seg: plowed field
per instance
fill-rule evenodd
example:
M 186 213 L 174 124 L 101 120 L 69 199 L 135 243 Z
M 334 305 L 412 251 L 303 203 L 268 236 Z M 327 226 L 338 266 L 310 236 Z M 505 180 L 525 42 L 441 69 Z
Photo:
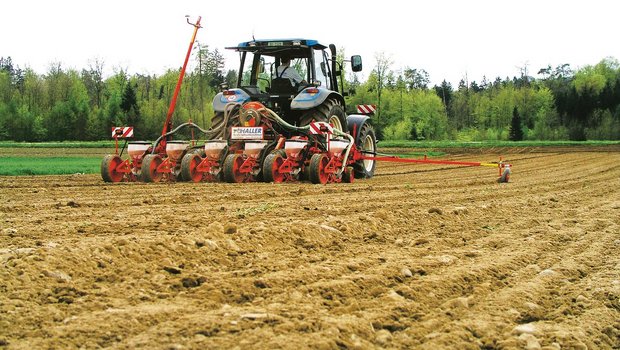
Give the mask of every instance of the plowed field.
M 514 167 L 510 184 L 495 183 L 496 169 L 480 167 L 458 168 L 442 165 L 378 164 L 376 177 L 351 184 L 326 185 L 298 184 L 150 184 L 134 183 L 104 184 L 98 175 L 0 177 L 0 346 L 10 349 L 83 348 L 214 349 L 339 349 L 346 348 L 505 349 L 509 348 L 550 349 L 620 348 L 620 149 L 519 149 L 501 150 Z M 496 150 L 453 154 L 447 158 L 476 161 L 496 161 Z

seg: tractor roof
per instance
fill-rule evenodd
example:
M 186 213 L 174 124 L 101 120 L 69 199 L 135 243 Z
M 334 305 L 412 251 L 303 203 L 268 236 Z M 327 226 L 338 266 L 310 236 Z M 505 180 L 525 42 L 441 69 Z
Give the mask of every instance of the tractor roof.
M 263 54 L 270 55 L 275 55 L 280 52 L 285 51 L 303 51 L 309 48 L 317 50 L 322 50 L 327 48 L 316 40 L 308 39 L 290 38 L 288 39 L 259 39 L 241 43 L 234 47 L 226 47 L 226 49 L 230 49 L 241 52 L 254 52 L 259 51 Z

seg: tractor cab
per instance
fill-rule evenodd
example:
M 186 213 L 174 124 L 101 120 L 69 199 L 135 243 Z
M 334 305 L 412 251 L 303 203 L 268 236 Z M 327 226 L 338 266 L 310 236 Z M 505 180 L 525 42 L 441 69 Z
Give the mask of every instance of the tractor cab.
M 223 111 L 226 104 L 230 102 L 244 103 L 250 101 L 260 102 L 277 113 L 288 122 L 294 125 L 299 125 L 304 112 L 317 107 L 329 99 L 336 100 L 344 107 L 343 89 L 341 78 L 342 68 L 336 60 L 336 50 L 334 45 L 325 46 L 315 40 L 303 39 L 279 39 L 275 40 L 255 40 L 241 43 L 237 46 L 225 48 L 238 52 L 240 57 L 240 65 L 236 88 L 225 89 L 214 98 L 214 108 L 216 112 Z M 287 78 L 278 77 L 278 68 L 281 64 L 284 56 L 290 57 L 290 69 L 294 69 L 303 79 L 302 83 L 295 84 Z M 352 69 L 355 72 L 362 70 L 361 56 L 353 56 L 351 59 Z

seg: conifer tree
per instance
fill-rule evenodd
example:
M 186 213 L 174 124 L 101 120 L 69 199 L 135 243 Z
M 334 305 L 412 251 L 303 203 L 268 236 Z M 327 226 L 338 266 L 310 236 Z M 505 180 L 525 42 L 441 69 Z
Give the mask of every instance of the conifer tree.
M 512 120 L 509 133 L 509 139 L 512 141 L 519 141 L 523 140 L 523 132 L 521 124 L 521 118 L 518 111 L 517 107 L 514 107 Z

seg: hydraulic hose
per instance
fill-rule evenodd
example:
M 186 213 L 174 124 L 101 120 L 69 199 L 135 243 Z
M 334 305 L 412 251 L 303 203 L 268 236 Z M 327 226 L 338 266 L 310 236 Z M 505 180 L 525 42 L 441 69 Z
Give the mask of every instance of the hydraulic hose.
M 225 105 L 224 110 L 224 116 L 222 124 L 215 128 L 216 129 L 211 129 L 215 132 L 219 132 L 223 127 L 224 129 L 223 139 L 227 139 L 228 137 L 227 132 L 226 134 L 228 122 L 230 118 L 231 112 L 232 114 L 235 107 L 240 107 L 242 103 L 234 102 L 230 102 Z
M 279 116 L 272 110 L 266 107 L 263 107 L 255 112 L 261 112 L 265 111 L 268 113 L 267 118 L 271 117 L 279 124 L 291 130 L 296 131 L 308 131 L 311 127 L 308 125 L 301 127 L 294 126 L 288 123 Z M 348 138 L 350 142 L 346 149 L 343 161 L 343 164 L 340 173 L 344 172 L 346 168 L 349 155 L 352 147 L 354 143 L 354 140 L 352 136 L 337 129 L 333 129 L 335 135 L 339 136 L 343 136 Z
M 169 136 L 173 134 L 182 128 L 187 126 L 191 126 L 197 128 L 201 132 L 205 134 L 209 138 L 217 133 L 228 124 L 228 121 L 230 117 L 230 114 L 235 107 L 241 105 L 240 103 L 230 102 L 225 105 L 223 123 L 215 128 L 211 128 L 207 130 L 203 129 L 195 123 L 190 122 L 181 124 L 172 130 L 163 134 L 155 140 L 153 149 L 150 154 L 154 154 L 156 147 L 163 138 Z M 224 135 L 224 139 L 226 139 L 228 135 Z
M 174 129 L 162 135 L 155 140 L 153 144 L 154 146 L 152 152 L 151 150 L 151 154 L 154 154 L 155 152 L 156 147 L 163 138 L 169 136 L 173 134 L 182 128 L 187 126 L 191 126 L 196 128 L 203 133 L 207 135 L 210 135 L 214 133 L 214 130 L 205 130 L 196 124 L 192 122 L 189 122 L 181 124 Z

